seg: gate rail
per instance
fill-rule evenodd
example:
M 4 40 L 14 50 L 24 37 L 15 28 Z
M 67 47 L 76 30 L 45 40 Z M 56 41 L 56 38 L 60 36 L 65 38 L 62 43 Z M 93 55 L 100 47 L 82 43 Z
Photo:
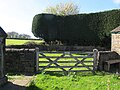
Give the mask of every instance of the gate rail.
M 65 73 L 63 74 L 68 74 L 70 72 L 78 72 L 91 71 L 94 75 L 95 73 L 95 72 L 97 69 L 98 60 L 97 62 L 98 55 L 98 50 L 96 49 L 93 50 L 93 52 L 87 52 L 71 51 L 58 51 L 54 52 L 50 51 L 39 51 L 39 49 L 36 49 L 36 71 L 37 73 L 45 71 L 52 71 L 57 72 L 55 71 L 59 72 L 63 71 Z M 71 65 L 68 64 L 73 64 Z M 48 70 L 45 69 L 50 69 Z M 51 70 L 52 69 L 54 70 Z M 59 69 L 61 70 L 58 70 Z

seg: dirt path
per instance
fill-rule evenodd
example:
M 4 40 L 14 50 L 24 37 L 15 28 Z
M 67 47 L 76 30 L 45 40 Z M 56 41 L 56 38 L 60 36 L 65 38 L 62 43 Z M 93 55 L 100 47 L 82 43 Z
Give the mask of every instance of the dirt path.
M 33 78 L 33 76 L 12 76 L 12 78 L 8 80 L 10 81 L 5 85 L 0 88 L 0 90 L 26 90 L 26 86 L 28 86 Z

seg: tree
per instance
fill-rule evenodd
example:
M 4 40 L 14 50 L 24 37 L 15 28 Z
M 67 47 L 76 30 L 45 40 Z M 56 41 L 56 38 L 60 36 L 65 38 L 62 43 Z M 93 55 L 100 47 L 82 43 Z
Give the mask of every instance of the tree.
M 8 32 L 7 35 L 8 35 L 7 38 L 17 38 L 30 39 L 31 37 L 32 36 L 25 34 L 20 34 L 16 32 Z
M 32 38 L 31 37 L 30 35 L 24 34 L 19 34 L 19 38 L 28 39 Z
M 63 16 L 70 15 L 74 15 L 79 13 L 79 10 L 78 6 L 71 2 L 66 2 L 68 3 L 60 3 L 55 6 L 50 6 L 45 9 L 45 11 L 46 13 L 58 15 Z
M 14 32 L 8 32 L 7 35 L 8 33 L 8 38 L 18 38 L 19 36 L 19 34 L 18 33 L 13 31 Z

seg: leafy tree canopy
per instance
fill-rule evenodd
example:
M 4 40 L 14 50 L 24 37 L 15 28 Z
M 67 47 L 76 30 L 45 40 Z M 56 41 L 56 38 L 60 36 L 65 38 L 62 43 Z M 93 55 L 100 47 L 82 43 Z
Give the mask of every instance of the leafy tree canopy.
M 55 6 L 50 6 L 45 9 L 45 11 L 46 13 L 58 15 L 63 16 L 70 15 L 74 15 L 79 13 L 79 10 L 78 6 L 71 2 L 66 2 L 68 3 L 60 3 Z
M 8 35 L 7 38 L 17 38 L 30 39 L 31 37 L 32 36 L 25 34 L 20 34 L 16 32 L 12 31 L 14 32 L 8 32 L 7 35 Z

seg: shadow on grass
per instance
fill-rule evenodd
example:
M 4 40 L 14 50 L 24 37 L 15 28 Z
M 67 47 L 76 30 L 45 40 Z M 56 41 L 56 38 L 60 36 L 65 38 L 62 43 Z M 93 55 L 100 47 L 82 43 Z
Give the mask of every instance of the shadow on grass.
M 26 73 L 20 73 L 16 72 L 18 73 L 14 72 L 12 73 L 8 72 L 7 75 L 10 76 L 14 76 L 19 75 L 19 76 L 23 75 L 28 76 L 32 76 L 36 74 Z
M 34 85 L 30 85 L 29 87 L 26 87 L 26 90 L 42 90 L 44 89 L 38 88 L 38 87 Z
M 44 72 L 44 74 L 49 74 L 50 76 L 54 76 L 59 77 L 64 76 L 64 73 L 62 72 Z
M 100 72 L 101 71 L 96 71 L 94 75 L 93 73 L 88 71 L 89 72 L 69 72 L 67 75 L 68 76 L 73 75 L 85 77 L 83 76 L 97 76 L 95 75 L 100 76 L 111 75 L 112 73 L 102 71 Z M 67 76 L 65 75 L 63 75 L 65 74 L 61 72 L 60 74 L 60 72 L 56 73 L 50 72 L 52 73 L 48 73 L 49 75 L 54 76 L 60 77 L 63 76 Z M 46 74 L 47 74 L 47 73 L 46 72 Z
M 89 72 L 70 72 L 66 75 L 62 72 L 52 72 L 48 71 L 50 72 L 44 72 L 40 74 L 47 74 L 51 76 L 61 77 L 64 76 L 68 76 L 72 75 L 83 76 L 81 77 L 86 76 L 97 76 L 95 75 L 99 76 L 110 75 L 110 73 L 106 72 L 104 72 L 96 71 L 94 75 L 93 73 L 88 71 Z
M 110 75 L 112 73 L 105 72 L 103 71 L 99 72 L 101 71 L 96 71 L 95 74 L 94 74 L 90 72 L 80 72 L 76 73 L 76 75 L 81 76 L 97 76 L 95 75 L 100 76 Z
M 10 82 L 9 82 L 4 85 L 0 87 L 0 90 L 26 90 L 26 87 L 17 85 Z
M 21 86 L 14 84 L 10 82 L 8 82 L 8 83 L 0 87 L 0 90 L 44 90 L 40 88 L 39 88 L 34 85 L 30 85 L 29 87 Z
M 34 81 L 31 81 L 30 85 L 27 87 L 26 86 L 26 90 L 44 90 L 40 88 L 35 85 Z

